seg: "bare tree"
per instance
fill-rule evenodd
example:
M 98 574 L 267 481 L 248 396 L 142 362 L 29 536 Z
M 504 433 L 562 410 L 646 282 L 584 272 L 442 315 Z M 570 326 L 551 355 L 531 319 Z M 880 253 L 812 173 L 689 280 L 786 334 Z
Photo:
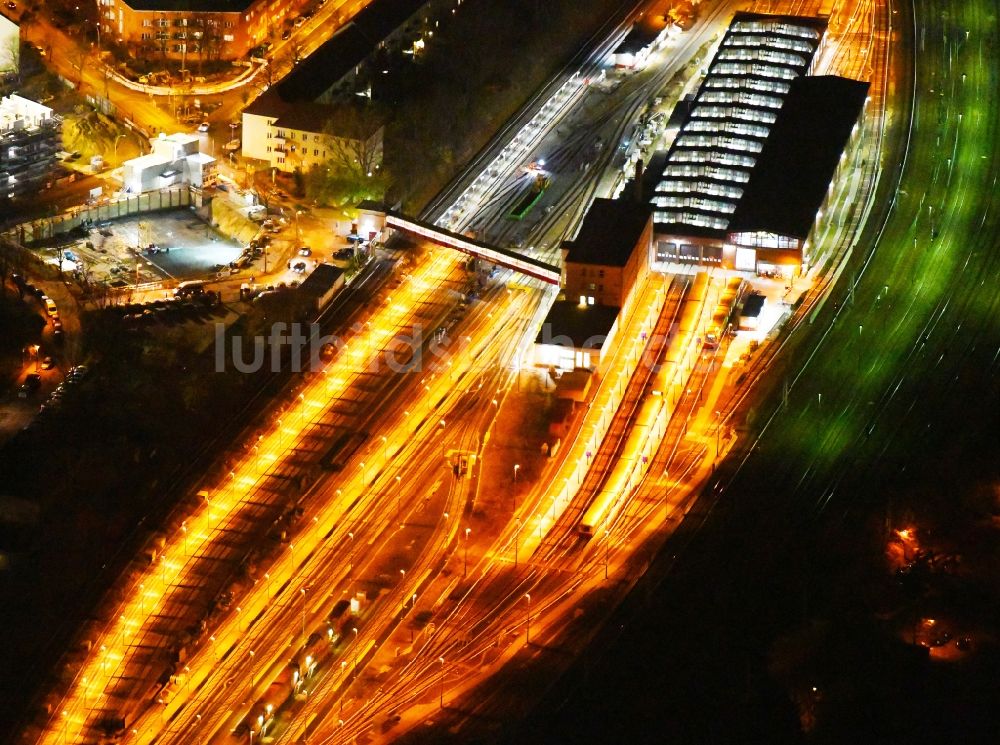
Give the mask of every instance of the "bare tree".
M 82 81 L 85 69 L 90 53 L 90 49 L 82 45 L 75 45 L 70 52 L 70 58 L 71 64 L 77 71 L 77 88 L 82 87 Z
M 388 179 L 381 166 L 383 126 L 380 115 L 369 105 L 337 107 L 324 129 L 323 138 L 325 162 L 310 169 L 305 181 L 307 195 L 323 203 L 351 206 L 366 198 L 382 199 L 388 184 Z
M 5 48 L 0 51 L 0 65 L 6 71 L 12 74 L 19 83 L 20 81 L 20 36 L 11 36 L 6 41 Z

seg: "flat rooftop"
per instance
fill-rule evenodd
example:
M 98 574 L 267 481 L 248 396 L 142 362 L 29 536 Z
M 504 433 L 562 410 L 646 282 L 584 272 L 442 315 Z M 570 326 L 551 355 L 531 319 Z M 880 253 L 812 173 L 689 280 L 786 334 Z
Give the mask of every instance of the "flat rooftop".
M 343 270 L 330 264 L 320 263 L 315 268 L 306 278 L 299 287 L 299 290 L 305 294 L 320 296 L 330 290 L 345 272 Z
M 869 83 L 833 76 L 808 76 L 794 80 L 781 112 L 761 153 L 751 178 L 729 224 L 730 233 L 765 231 L 805 240 L 811 229 L 816 215 L 823 202 L 845 147 L 864 108 L 869 88 Z
M 280 97 L 288 102 L 315 101 L 362 63 L 367 60 L 383 41 L 425 5 L 428 0 L 374 0 L 357 13 L 351 22 L 342 27 L 328 40 L 322 44 L 275 87 Z
M 557 300 L 552 306 L 535 341 L 536 344 L 548 344 L 580 349 L 600 349 L 615 323 L 620 311 L 618 307 L 599 305 L 582 305 L 572 300 Z
M 383 125 L 382 115 L 365 99 L 351 100 L 334 104 L 318 103 L 310 101 L 293 102 L 284 100 L 275 89 L 264 93 L 246 108 L 244 113 L 275 118 L 274 127 L 316 133 L 327 133 L 334 136 L 361 139 L 371 136 Z
M 616 200 L 600 198 L 594 200 L 587 211 L 577 236 L 571 241 L 565 241 L 562 246 L 568 250 L 566 262 L 621 267 L 626 265 L 651 218 L 653 210 L 649 204 L 628 200 Z

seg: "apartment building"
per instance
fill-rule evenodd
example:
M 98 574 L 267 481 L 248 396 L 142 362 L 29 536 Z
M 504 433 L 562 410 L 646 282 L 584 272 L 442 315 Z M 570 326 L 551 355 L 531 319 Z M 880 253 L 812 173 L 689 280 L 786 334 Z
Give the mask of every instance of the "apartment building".
M 11 95 L 0 100 L 0 195 L 8 199 L 33 195 L 43 188 L 50 178 L 56 162 L 56 153 L 61 149 L 62 119 L 54 115 L 51 108 L 17 95 Z
M 138 53 L 157 54 L 172 58 L 234 59 L 245 56 L 250 50 L 279 33 L 287 18 L 291 18 L 304 4 L 291 0 L 97 0 L 102 33 L 107 38 L 113 38 Z

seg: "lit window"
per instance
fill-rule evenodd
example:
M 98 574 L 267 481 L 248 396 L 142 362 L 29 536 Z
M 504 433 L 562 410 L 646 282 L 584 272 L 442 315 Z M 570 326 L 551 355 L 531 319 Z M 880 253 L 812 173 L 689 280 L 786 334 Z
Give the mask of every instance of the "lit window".
M 595 300 L 593 296 L 588 296 L 587 300 L 589 305 L 593 306 L 595 304 Z

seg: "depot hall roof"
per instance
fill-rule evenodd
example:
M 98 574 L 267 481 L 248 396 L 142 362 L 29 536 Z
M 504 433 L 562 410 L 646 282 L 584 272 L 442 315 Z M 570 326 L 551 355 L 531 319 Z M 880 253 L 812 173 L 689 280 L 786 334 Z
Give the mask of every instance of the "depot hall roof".
M 760 155 L 752 176 L 729 223 L 729 233 L 762 231 L 803 239 L 807 237 L 824 199 L 841 157 L 864 107 L 869 88 L 869 83 L 833 76 L 809 76 L 794 80 L 781 112 Z
M 794 81 L 810 72 L 826 26 L 821 19 L 790 16 L 737 13 L 726 33 L 669 151 L 661 173 L 648 175 L 655 180 L 652 199 L 658 233 L 723 238 L 775 125 Z

